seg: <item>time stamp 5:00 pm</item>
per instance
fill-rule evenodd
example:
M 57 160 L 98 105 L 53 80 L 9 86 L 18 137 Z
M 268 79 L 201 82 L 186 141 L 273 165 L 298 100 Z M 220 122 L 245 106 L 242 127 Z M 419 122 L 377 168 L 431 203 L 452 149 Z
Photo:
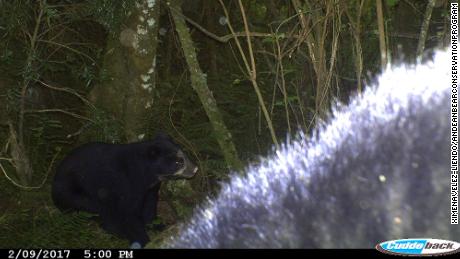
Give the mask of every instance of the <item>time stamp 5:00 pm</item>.
M 134 258 L 134 250 L 111 250 L 107 249 L 103 250 L 99 249 L 93 249 L 95 250 L 87 249 L 74 250 L 68 249 L 11 249 L 7 250 L 7 257 L 9 259 L 50 259 L 67 259 L 74 258 L 97 259 L 130 259 Z

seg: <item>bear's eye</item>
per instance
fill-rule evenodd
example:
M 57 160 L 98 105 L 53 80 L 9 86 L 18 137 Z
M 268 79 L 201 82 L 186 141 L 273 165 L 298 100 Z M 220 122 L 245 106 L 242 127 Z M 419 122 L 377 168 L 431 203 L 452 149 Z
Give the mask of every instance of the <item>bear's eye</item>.
M 175 164 L 180 167 L 183 167 L 184 163 L 184 160 L 183 159 L 180 159 L 176 160 Z

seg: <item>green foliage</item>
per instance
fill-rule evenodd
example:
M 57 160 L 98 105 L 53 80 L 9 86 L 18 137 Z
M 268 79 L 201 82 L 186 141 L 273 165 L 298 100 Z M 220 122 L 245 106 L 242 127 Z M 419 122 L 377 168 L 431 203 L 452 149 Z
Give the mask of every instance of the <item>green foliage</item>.
M 81 66 L 78 72 L 77 77 L 82 81 L 83 81 L 85 86 L 88 87 L 95 81 L 99 79 L 101 79 L 100 78 L 95 67 L 94 66 L 90 66 L 84 65 L 82 66 Z
M 225 162 L 221 159 L 207 159 L 203 161 L 202 162 L 202 167 L 201 171 L 208 172 L 209 176 L 210 177 L 217 180 L 226 180 L 229 178 L 228 173 L 228 168 Z
M 190 182 L 186 180 L 178 180 L 166 182 L 166 186 L 162 191 L 168 193 L 168 198 L 171 202 L 174 207 L 175 212 L 178 219 L 183 219 L 188 218 L 191 214 L 193 210 L 193 206 L 189 206 L 192 204 L 197 204 L 196 195 L 194 195 L 195 191 L 191 187 Z
M 0 56 L 0 61 L 5 64 L 11 65 L 11 63 L 13 59 L 13 52 L 9 49 L 3 49 Z
M 285 38 L 286 37 L 285 33 L 274 33 L 276 34 L 272 34 L 271 37 L 267 37 L 262 40 L 263 43 L 268 43 L 272 44 L 276 42 L 278 39 L 278 41 Z
M 28 117 L 28 121 L 25 126 L 28 128 L 28 133 L 25 137 L 26 144 L 29 148 L 28 151 L 32 166 L 35 170 L 34 175 L 35 183 L 41 183 L 48 172 L 49 163 L 51 162 L 57 151 L 53 148 L 62 144 L 58 137 L 56 136 L 56 132 L 60 132 L 63 127 L 61 121 L 54 119 L 51 114 L 33 114 Z
M 246 1 L 245 3 L 248 7 L 249 5 L 249 10 L 245 10 L 248 11 L 249 11 L 251 15 L 251 19 L 256 22 L 264 22 L 264 19 L 267 13 L 267 7 L 266 2 L 262 1 Z
M 18 112 L 19 104 L 21 96 L 19 87 L 15 87 L 13 86 L 6 89 L 6 101 L 4 104 L 6 109 L 11 112 L 16 113 Z
M 7 212 L 0 215 L 0 231 L 2 234 L 0 237 L 0 248 L 36 248 L 55 247 L 78 248 L 98 248 L 102 247 L 111 248 L 122 248 L 128 246 L 127 241 L 120 239 L 108 234 L 101 229 L 95 221 L 91 220 L 92 215 L 81 213 L 63 214 L 54 209 L 48 209 L 44 208 L 39 210 L 25 209 L 14 212 Z
M 114 35 L 118 35 L 118 34 L 121 29 L 121 25 L 125 20 L 129 14 L 132 8 L 135 4 L 137 0 L 119 0 L 115 1 L 111 0 L 97 0 L 93 1 L 88 1 L 88 4 L 86 6 L 88 14 L 105 27 L 108 31 Z
M 110 116 L 107 112 L 102 109 L 96 108 L 90 110 L 91 122 L 95 122 L 87 126 L 91 128 L 89 129 L 89 135 L 91 135 L 91 141 L 98 141 L 112 143 L 120 143 L 124 140 L 124 136 L 122 128 L 122 123 L 118 120 Z
M 22 0 L 14 1 L 0 0 L 0 109 L 1 123 L 10 120 L 16 129 L 21 101 L 21 87 L 28 83 L 30 89 L 46 90 L 33 100 L 27 99 L 24 132 L 26 148 L 34 170 L 34 184 L 45 178 L 51 160 L 59 148 L 63 149 L 56 162 L 71 148 L 88 141 L 125 142 L 122 123 L 107 112 L 82 101 L 70 93 L 47 89 L 36 80 L 48 83 L 54 87 L 67 88 L 86 98 L 94 85 L 103 82 L 110 86 L 110 76 L 100 62 L 110 50 L 105 49 L 108 35 L 116 38 L 131 10 L 136 4 L 135 0 L 53 1 Z M 187 76 L 183 55 L 168 14 L 164 12 L 159 23 L 169 31 L 160 37 L 155 73 L 156 87 L 152 93 L 152 106 L 145 119 L 145 138 L 153 137 L 160 130 L 169 133 L 199 166 L 200 171 L 192 181 L 171 182 L 163 186 L 161 199 L 174 211 L 175 220 L 187 218 L 200 198 L 217 188 L 216 182 L 228 180 L 229 172 L 213 134 L 214 130 Z M 316 80 L 305 32 L 291 1 L 273 1 L 251 0 L 243 2 L 251 32 L 274 32 L 269 36 L 258 35 L 251 38 L 257 73 L 257 81 L 275 126 L 278 137 L 285 138 L 287 129 L 287 111 L 292 129 L 300 125 L 307 128 L 315 113 L 315 98 Z M 56 210 L 49 199 L 49 184 L 53 174 L 52 169 L 44 188 L 25 196 L 4 177 L 0 178 L 0 246 L 8 247 L 127 247 L 127 242 L 107 234 L 86 214 L 62 214 Z M 198 56 L 200 64 L 207 75 L 207 83 L 215 98 L 226 125 L 231 132 L 241 159 L 246 162 L 257 161 L 257 156 L 268 153 L 272 144 L 256 97 L 233 39 L 226 43 L 216 43 L 189 23 L 195 46 L 200 46 Z M 330 37 L 339 29 L 340 33 L 339 45 L 331 81 L 333 95 L 346 96 L 356 89 L 356 64 L 353 39 L 349 18 L 344 12 L 341 18 L 341 27 L 329 28 L 324 35 L 327 39 L 324 48 L 328 65 L 332 47 Z M 374 1 L 364 1 L 361 17 L 361 35 L 364 76 L 379 69 L 378 34 Z M 218 1 L 196 1 L 185 14 L 208 31 L 220 35 L 229 35 L 227 28 L 216 24 L 222 12 Z M 402 38 L 394 37 L 393 14 L 404 2 L 397 0 L 387 0 L 385 18 L 390 50 L 394 50 Z M 245 32 L 237 1 L 223 1 L 230 9 L 230 20 L 236 32 Z M 310 1 L 311 7 L 300 1 L 303 14 L 314 24 L 320 24 L 327 16 L 321 16 L 316 22 L 309 7 L 320 13 L 323 1 Z M 9 136 L 8 127 L 0 124 L 0 156 L 9 157 L 3 150 Z M 336 7 L 346 8 L 352 18 L 356 18 L 360 1 L 351 0 Z M 411 0 L 407 12 L 421 15 L 426 4 L 421 1 Z M 36 28 L 41 2 L 44 14 L 38 27 L 38 39 L 32 49 L 30 37 Z M 155 243 L 148 245 L 154 247 L 157 241 L 173 233 L 176 229 L 171 228 L 152 236 Z M 80 120 L 70 115 L 57 112 L 36 112 L 44 109 L 59 109 L 89 118 Z M 244 52 L 249 61 L 246 37 L 239 37 Z M 216 17 L 207 17 L 200 4 L 216 13 Z M 287 90 L 288 112 L 282 90 L 283 80 Z M 166 216 L 153 223 L 171 223 Z M 435 9 L 444 16 L 449 14 L 448 10 Z M 8 173 L 15 171 L 11 165 L 6 165 Z M 337 21 L 333 13 L 329 13 L 330 21 Z M 413 28 L 418 26 L 418 19 L 414 19 Z M 307 32 L 315 34 L 316 27 Z M 398 34 L 405 35 L 402 29 Z
M 288 103 L 297 102 L 299 101 L 299 97 L 297 96 L 289 96 L 288 95 L 287 100 Z M 274 106 L 283 106 L 283 108 L 285 104 L 284 100 L 280 100 L 276 102 L 275 101 Z
M 399 2 L 399 0 L 386 0 L 385 3 L 387 6 L 392 7 L 396 6 Z
M 72 104 L 66 102 L 70 96 L 68 92 L 53 89 L 65 88 L 72 88 L 72 79 L 78 79 L 80 69 L 87 85 L 91 83 L 96 76 L 97 72 L 95 60 L 101 52 L 100 48 L 96 48 L 94 43 L 86 42 L 78 28 L 82 18 L 78 13 L 80 9 L 67 1 L 23 0 L 19 1 L 0 1 L 0 16 L 0 77 L 0 91 L 5 94 L 1 101 L 4 111 L 2 120 L 11 122 L 15 131 L 22 131 L 16 133 L 21 149 L 27 155 L 28 161 L 33 169 L 32 181 L 31 185 L 36 186 L 49 172 L 50 163 L 56 152 L 56 148 L 69 142 L 63 138 L 68 130 L 74 130 L 75 122 L 67 123 L 70 115 L 63 115 Z M 14 176 L 15 168 L 8 166 L 8 175 Z M 65 77 L 66 81 L 60 84 L 54 84 L 61 77 Z M 15 83 L 1 84 L 3 78 Z M 5 158 L 11 155 L 5 153 Z M 6 145 L 2 140 L 1 144 Z

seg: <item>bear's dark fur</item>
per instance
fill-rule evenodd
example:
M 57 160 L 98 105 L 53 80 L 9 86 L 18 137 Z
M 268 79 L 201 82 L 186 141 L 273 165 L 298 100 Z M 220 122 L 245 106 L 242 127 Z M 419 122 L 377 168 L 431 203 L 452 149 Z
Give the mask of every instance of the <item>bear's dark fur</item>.
M 174 178 L 188 178 L 193 176 L 197 169 L 188 159 L 176 144 L 167 135 L 159 134 L 154 140 L 129 144 L 119 144 L 89 143 L 81 146 L 70 152 L 57 168 L 52 187 L 52 197 L 55 204 L 61 211 L 84 211 L 99 214 L 104 229 L 123 238 L 127 239 L 133 243 L 137 242 L 140 246 L 144 246 L 149 240 L 145 226 L 153 220 L 156 215 L 159 188 L 162 180 Z
M 369 87 L 362 96 L 353 99 L 348 106 L 336 108 L 330 122 L 320 127 L 315 135 L 308 139 L 303 136 L 277 150 L 275 155 L 262 161 L 260 165 L 248 168 L 246 177 L 235 176 L 223 187 L 220 194 L 203 208 L 196 211 L 190 222 L 184 226 L 177 237 L 173 238 L 167 246 L 179 248 L 371 248 L 385 240 L 420 237 L 459 240 L 459 225 L 450 225 L 450 162 L 449 158 L 450 104 L 449 57 L 447 53 L 438 53 L 434 62 L 410 67 L 405 66 L 386 71 L 378 81 L 379 87 Z

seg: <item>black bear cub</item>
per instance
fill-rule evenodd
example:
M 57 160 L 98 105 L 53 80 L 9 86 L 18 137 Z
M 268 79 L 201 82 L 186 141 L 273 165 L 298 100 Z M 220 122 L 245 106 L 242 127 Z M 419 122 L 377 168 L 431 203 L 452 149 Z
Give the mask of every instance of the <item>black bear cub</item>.
M 186 156 L 182 151 L 167 135 L 158 134 L 154 140 L 128 144 L 89 143 L 81 146 L 70 152 L 64 160 L 58 166 L 52 187 L 52 197 L 55 204 L 61 211 L 83 211 L 99 214 L 104 230 L 129 240 L 133 248 L 145 246 L 149 239 L 146 230 L 146 224 L 151 223 L 155 217 L 161 181 L 169 179 L 190 178 L 196 173 L 197 168 Z

